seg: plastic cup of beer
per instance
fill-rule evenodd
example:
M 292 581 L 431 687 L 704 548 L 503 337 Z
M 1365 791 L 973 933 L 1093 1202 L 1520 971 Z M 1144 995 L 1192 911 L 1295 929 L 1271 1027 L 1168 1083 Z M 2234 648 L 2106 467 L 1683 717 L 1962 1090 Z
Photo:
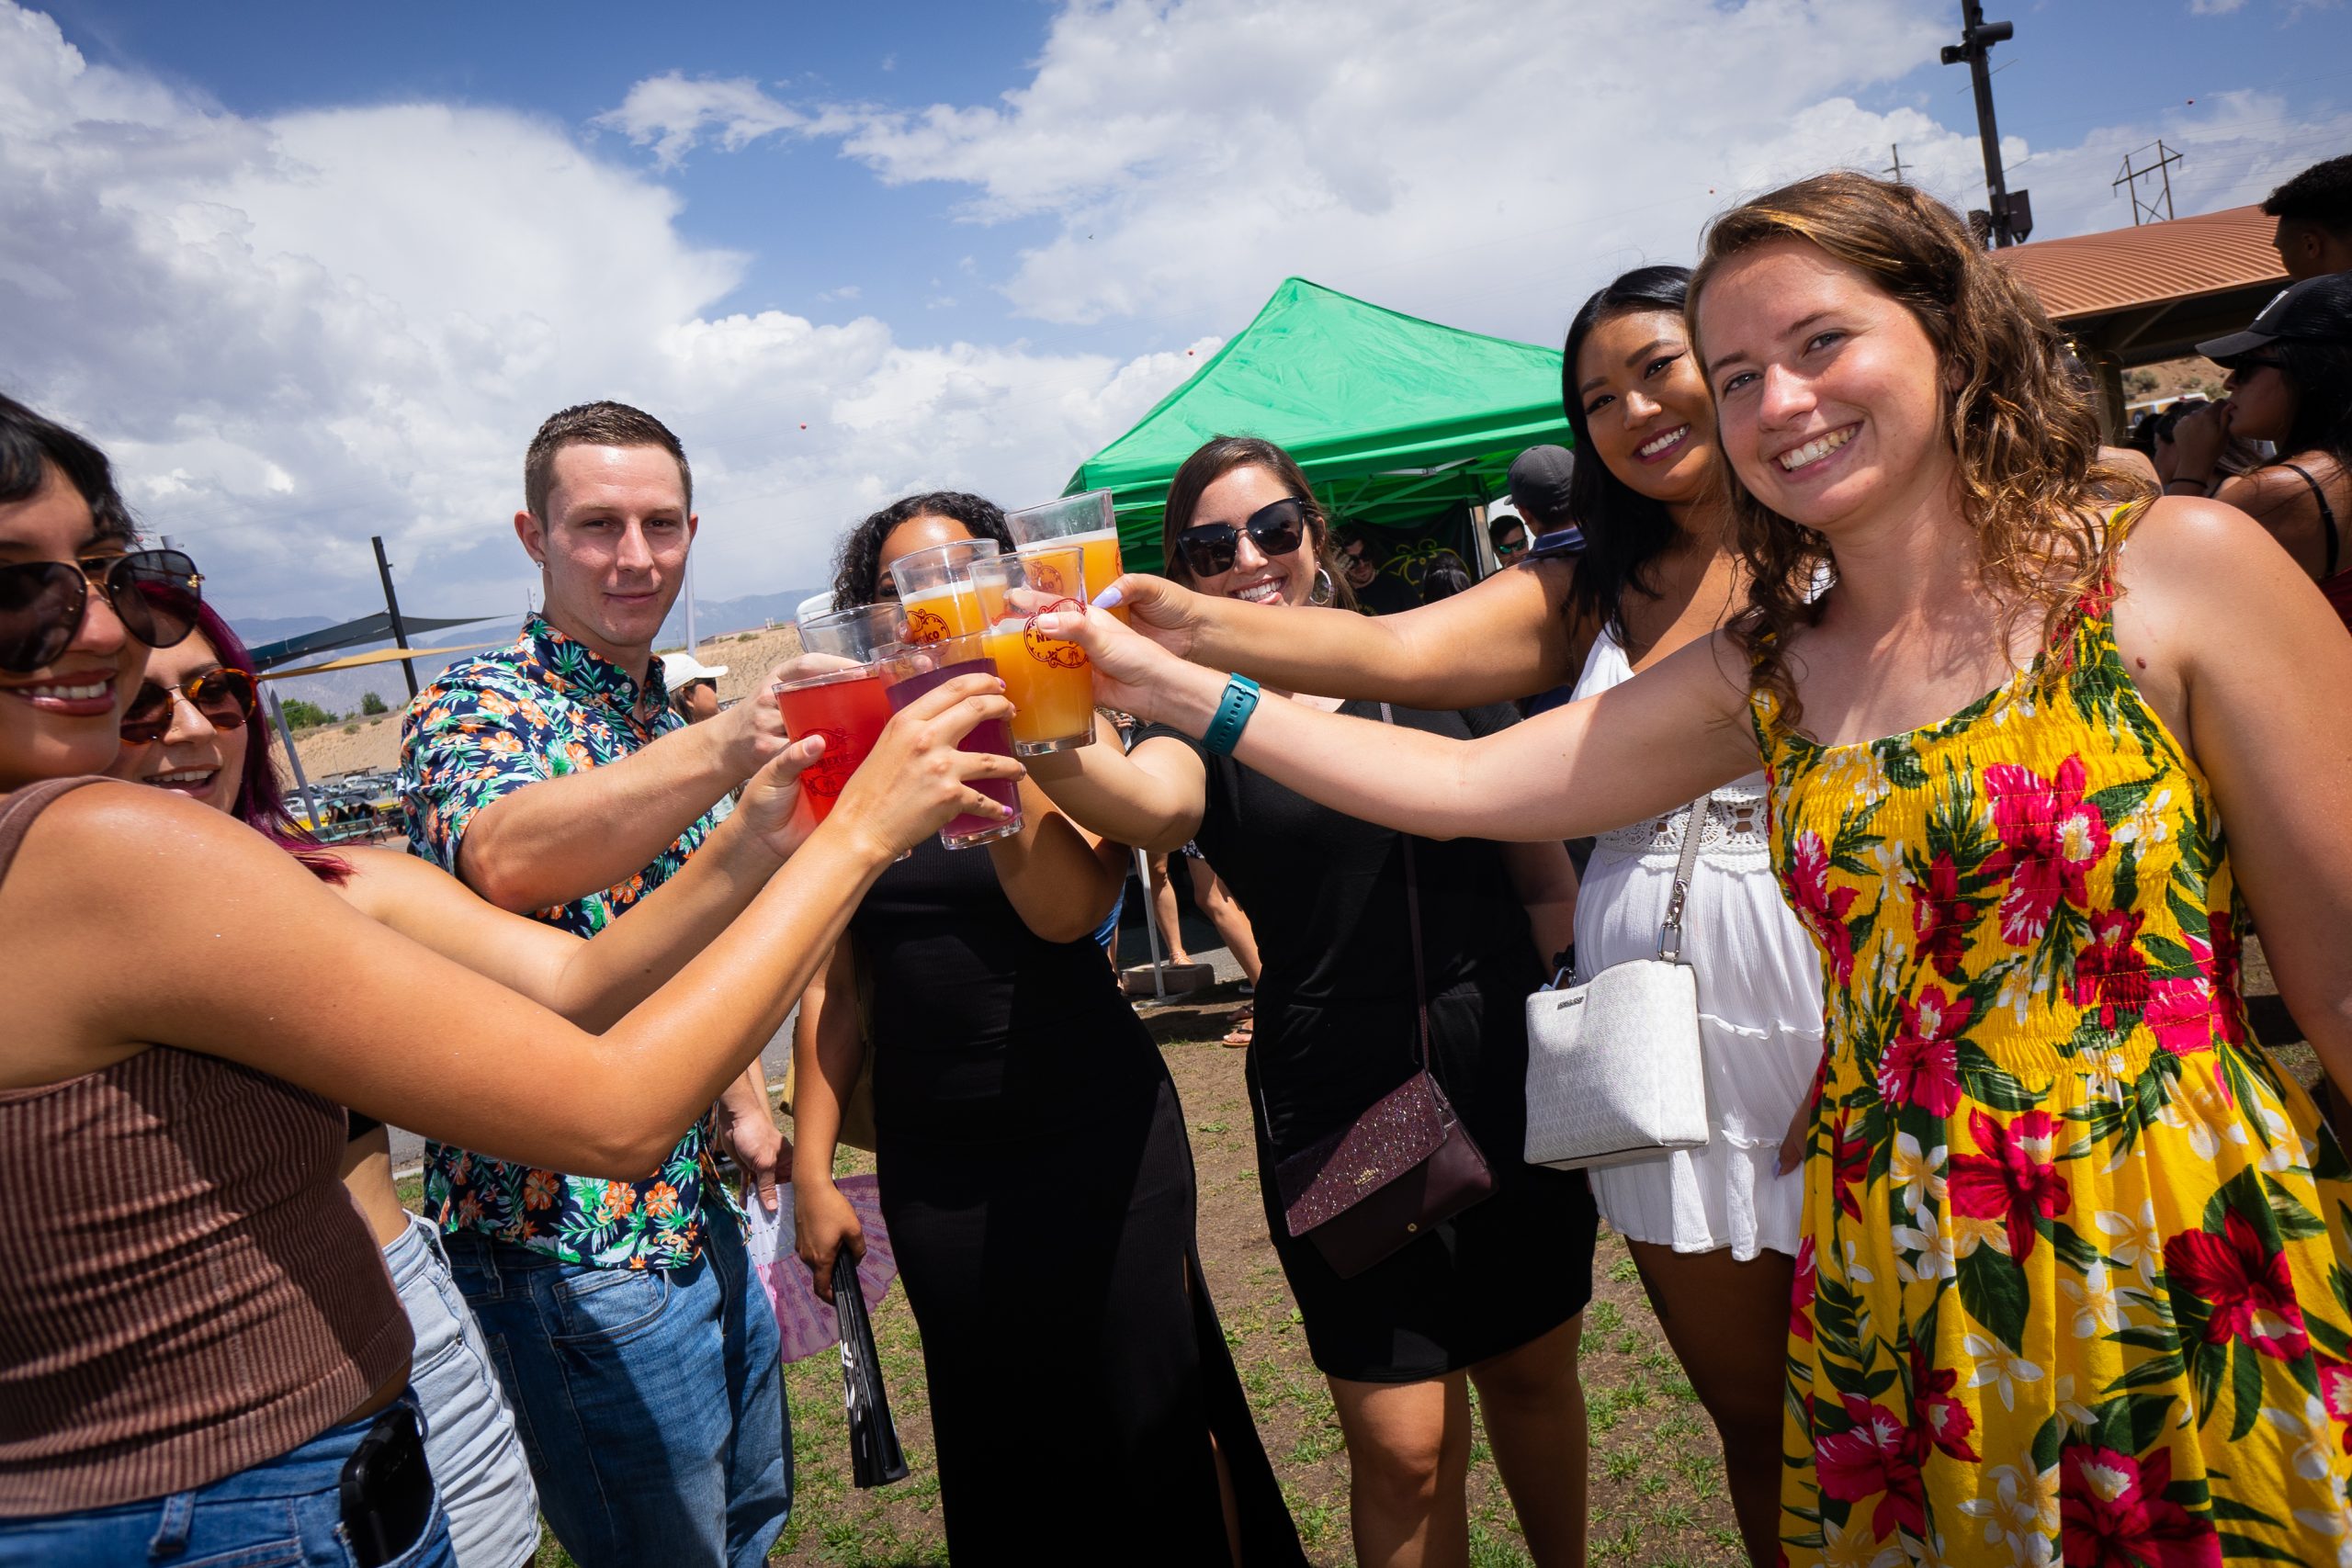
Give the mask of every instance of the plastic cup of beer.
M 951 541 L 899 557 L 889 570 L 907 624 L 906 641 L 922 646 L 951 637 L 976 635 L 986 629 L 987 619 L 971 587 L 970 570 L 973 561 L 998 557 L 1001 547 L 994 539 L 974 538 Z
M 1124 571 L 1111 491 L 1100 489 L 1007 513 L 1007 522 L 1017 550 L 1024 552 L 1035 545 L 1079 544 L 1085 556 L 1085 579 L 1096 593 L 1109 587 Z M 1125 624 L 1129 618 L 1124 607 L 1111 611 Z
M 1091 668 L 1082 649 L 1074 643 L 1046 637 L 1035 630 L 1035 616 L 1050 610 L 1084 611 L 1088 585 L 1081 549 L 1075 544 L 1028 548 L 1018 555 L 974 563 L 974 585 L 991 619 L 982 643 L 996 665 L 1015 710 L 1011 725 L 1017 754 L 1028 757 L 1085 746 L 1095 739 Z
M 798 626 L 804 650 L 852 661 L 846 665 L 777 684 L 774 691 L 789 739 L 797 741 L 817 734 L 825 739 L 824 755 L 799 776 L 815 820 L 823 821 L 854 773 L 872 749 L 894 711 L 885 697 L 886 675 L 875 660 L 884 650 L 899 643 L 901 623 L 896 607 L 884 604 L 810 615 Z
M 889 648 L 905 641 L 903 611 L 899 605 L 887 603 L 832 610 L 829 598 L 823 609 L 814 599 L 804 604 L 797 624 L 803 651 L 869 664 Z
M 903 645 L 884 658 L 888 703 L 898 711 L 942 683 L 966 674 L 997 674 L 997 666 L 988 656 L 979 635 L 947 636 L 930 643 Z M 945 849 L 960 851 L 1019 833 L 1023 825 L 1017 780 L 979 780 L 971 787 L 1010 809 L 1010 817 L 983 817 L 967 812 L 948 822 L 938 836 Z M 974 727 L 957 744 L 960 751 L 1016 756 L 1010 725 L 1002 719 L 989 719 Z

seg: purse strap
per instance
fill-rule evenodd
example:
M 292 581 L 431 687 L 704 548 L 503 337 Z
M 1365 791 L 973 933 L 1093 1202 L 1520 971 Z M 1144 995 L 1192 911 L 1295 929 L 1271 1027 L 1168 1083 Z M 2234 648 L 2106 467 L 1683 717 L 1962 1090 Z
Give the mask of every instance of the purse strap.
M 1683 918 L 1694 873 L 1699 846 L 1713 804 L 1712 794 L 1698 798 L 1685 814 L 1679 854 L 1661 931 L 1658 957 L 1667 962 L 1680 962 Z
M 1401 833 L 1406 877 L 1408 919 L 1415 980 L 1419 1061 L 1424 1072 L 1430 1068 L 1430 1029 L 1418 891 L 1418 882 L 1412 834 Z M 1394 725 L 1391 705 L 1384 701 L 1379 706 L 1383 724 Z

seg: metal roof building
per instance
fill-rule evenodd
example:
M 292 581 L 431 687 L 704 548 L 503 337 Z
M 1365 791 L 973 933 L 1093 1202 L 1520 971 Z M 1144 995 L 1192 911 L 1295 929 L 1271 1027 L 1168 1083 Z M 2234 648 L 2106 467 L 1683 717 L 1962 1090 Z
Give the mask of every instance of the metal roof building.
M 2122 405 L 2120 369 L 2191 354 L 2196 343 L 2241 330 L 2288 280 L 2272 242 L 2276 220 L 2251 205 L 2202 215 L 2008 248 L 1993 253 L 2032 288 L 2053 320 L 2070 333 L 2099 378 L 2113 428 L 2119 428 Z

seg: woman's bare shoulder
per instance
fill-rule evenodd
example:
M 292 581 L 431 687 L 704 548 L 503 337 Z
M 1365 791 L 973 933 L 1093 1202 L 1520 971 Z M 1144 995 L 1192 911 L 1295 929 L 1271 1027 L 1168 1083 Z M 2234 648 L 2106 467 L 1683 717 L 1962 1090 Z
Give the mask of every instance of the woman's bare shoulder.
M 105 781 L 72 791 L 46 807 L 23 843 L 10 874 L 12 891 L 18 878 L 70 877 L 84 896 L 141 897 L 190 882 L 215 889 L 250 886 L 249 878 L 278 876 L 293 864 L 291 857 L 236 818 L 173 792 L 119 781 Z
M 2211 637 L 2250 646 L 2263 641 L 2267 619 L 2306 608 L 2304 599 L 2316 600 L 2309 579 L 2267 527 L 2236 505 L 2196 496 L 2157 499 L 2132 525 L 2117 561 L 2117 630 L 2128 638 L 2136 630 L 2147 636 L 2152 658 L 2192 654 Z

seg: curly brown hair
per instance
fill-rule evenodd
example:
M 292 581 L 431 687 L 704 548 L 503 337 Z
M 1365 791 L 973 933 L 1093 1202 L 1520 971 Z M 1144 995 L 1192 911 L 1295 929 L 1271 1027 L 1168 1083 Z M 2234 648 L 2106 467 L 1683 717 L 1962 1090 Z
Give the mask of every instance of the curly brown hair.
M 1946 428 L 1958 458 L 1962 517 L 1976 536 L 1982 579 L 2009 617 L 2039 608 L 2043 649 L 2059 647 L 2079 603 L 2108 586 L 2120 534 L 2105 525 L 2104 508 L 2117 499 L 2145 494 L 2144 482 L 2099 458 L 2100 429 L 2091 392 L 2064 367 L 2064 339 L 2028 288 L 1977 244 L 1954 211 L 1909 186 L 1842 170 L 1808 178 L 1744 203 L 1712 222 L 1689 291 L 1686 318 L 1695 345 L 1703 291 L 1728 260 L 1770 240 L 1800 238 L 1860 271 L 1912 315 L 1933 344 L 1944 383 Z M 1824 536 L 1765 507 L 1724 466 L 1739 553 L 1751 577 L 1750 605 L 1729 627 L 1749 657 L 1752 682 L 1778 699 L 1777 723 L 1793 727 L 1803 712 L 1783 657 L 1790 632 L 1816 619 L 1815 575 L 1826 567 L 1834 582 L 1835 557 Z

